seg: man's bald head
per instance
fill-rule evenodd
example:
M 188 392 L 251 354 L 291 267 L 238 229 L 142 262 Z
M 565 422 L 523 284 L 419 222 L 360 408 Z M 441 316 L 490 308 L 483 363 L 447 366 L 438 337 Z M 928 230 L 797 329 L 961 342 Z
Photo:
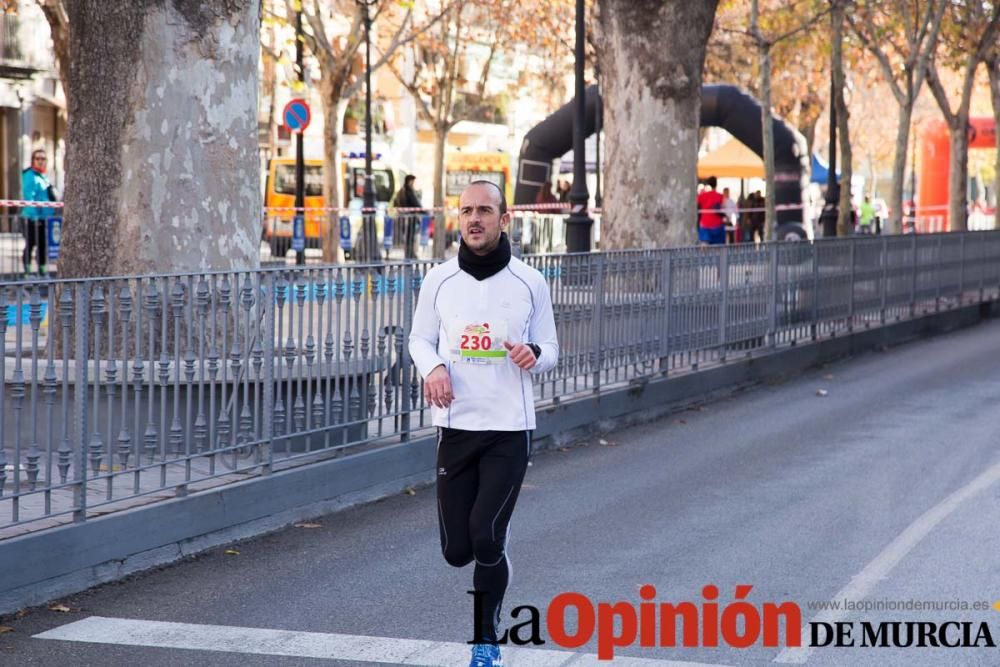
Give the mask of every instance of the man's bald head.
M 491 186 L 497 195 L 497 204 L 500 215 L 502 215 L 507 212 L 507 204 L 504 192 L 495 182 L 483 179 L 477 179 L 469 183 L 469 186 L 478 185 L 482 185 Z

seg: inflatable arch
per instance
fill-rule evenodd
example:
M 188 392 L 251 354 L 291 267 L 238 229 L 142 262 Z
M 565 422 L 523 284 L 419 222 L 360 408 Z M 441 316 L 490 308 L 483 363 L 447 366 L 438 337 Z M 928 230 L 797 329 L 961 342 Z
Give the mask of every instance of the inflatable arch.
M 574 101 L 570 101 L 525 134 L 519 157 L 518 174 L 514 197 L 514 204 L 529 204 L 534 202 L 539 189 L 550 181 L 552 162 L 572 149 Z M 776 181 L 775 188 L 776 204 L 788 206 L 777 211 L 778 237 L 796 236 L 805 237 L 803 226 L 803 188 L 807 187 L 809 168 L 807 145 L 804 136 L 782 120 L 772 116 L 774 136 Z M 700 125 L 722 127 L 758 155 L 762 155 L 761 106 L 755 99 L 737 87 L 729 85 L 707 84 L 702 87 Z M 585 135 L 592 135 L 595 127 L 597 88 L 592 85 L 585 90 L 586 117 Z
M 918 220 L 928 221 L 941 220 L 940 229 L 925 229 L 921 231 L 946 231 L 951 228 L 948 218 L 950 159 L 950 137 L 947 123 L 942 119 L 936 119 L 925 124 L 920 133 L 921 140 L 917 216 Z M 968 130 L 970 148 L 993 148 L 997 147 L 995 120 L 991 117 L 970 117 Z

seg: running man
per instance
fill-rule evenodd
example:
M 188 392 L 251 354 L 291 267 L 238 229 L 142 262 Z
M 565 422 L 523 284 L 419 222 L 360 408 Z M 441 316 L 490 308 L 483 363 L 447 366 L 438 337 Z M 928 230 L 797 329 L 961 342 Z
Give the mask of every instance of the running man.
M 501 604 L 511 576 L 508 549 L 510 521 L 526 470 L 531 449 L 530 432 L 536 427 L 531 376 L 555 367 L 559 351 L 549 289 L 542 275 L 513 256 L 505 230 L 511 220 L 502 190 L 490 181 L 470 182 L 459 199 L 461 241 L 458 256 L 429 270 L 422 284 L 409 340 L 409 352 L 424 382 L 424 397 L 432 407 L 433 424 L 438 427 L 437 491 L 440 538 L 445 561 L 458 568 L 475 561 L 473 584 L 481 603 L 481 617 L 472 619 L 477 632 L 470 667 L 499 667 L 503 664 L 497 643 Z

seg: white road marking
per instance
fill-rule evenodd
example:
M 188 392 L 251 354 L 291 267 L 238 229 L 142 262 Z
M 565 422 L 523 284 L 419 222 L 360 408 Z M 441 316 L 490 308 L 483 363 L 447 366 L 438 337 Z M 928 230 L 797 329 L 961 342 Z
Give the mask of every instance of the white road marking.
M 92 616 L 39 634 L 33 638 L 92 643 L 272 655 L 432 667 L 453 667 L 458 664 L 467 664 L 471 648 L 464 643 L 388 638 L 353 635 L 140 620 Z M 553 650 L 503 647 L 504 666 L 515 667 L 597 666 L 604 665 L 646 667 L 722 667 L 705 663 L 616 656 L 612 662 L 598 660 L 596 655 Z
M 831 601 L 848 599 L 859 601 L 865 599 L 882 579 L 886 578 L 895 566 L 941 522 L 967 500 L 1000 480 L 1000 462 L 989 468 L 963 487 L 957 490 L 919 517 L 898 536 L 841 590 L 832 597 Z M 773 661 L 781 663 L 805 663 L 813 651 L 813 647 L 803 646 L 783 649 Z M 816 614 L 810 621 L 833 623 L 844 619 L 849 613 L 844 609 L 825 609 Z

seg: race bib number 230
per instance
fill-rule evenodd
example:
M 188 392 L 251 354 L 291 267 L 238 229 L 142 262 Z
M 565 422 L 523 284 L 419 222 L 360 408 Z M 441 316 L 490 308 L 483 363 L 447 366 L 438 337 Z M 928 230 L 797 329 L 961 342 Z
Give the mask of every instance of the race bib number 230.
M 456 332 L 457 354 L 459 361 L 467 363 L 484 364 L 502 363 L 508 354 L 504 344 L 506 337 L 506 326 L 493 325 L 488 322 L 468 324 L 460 327 Z

